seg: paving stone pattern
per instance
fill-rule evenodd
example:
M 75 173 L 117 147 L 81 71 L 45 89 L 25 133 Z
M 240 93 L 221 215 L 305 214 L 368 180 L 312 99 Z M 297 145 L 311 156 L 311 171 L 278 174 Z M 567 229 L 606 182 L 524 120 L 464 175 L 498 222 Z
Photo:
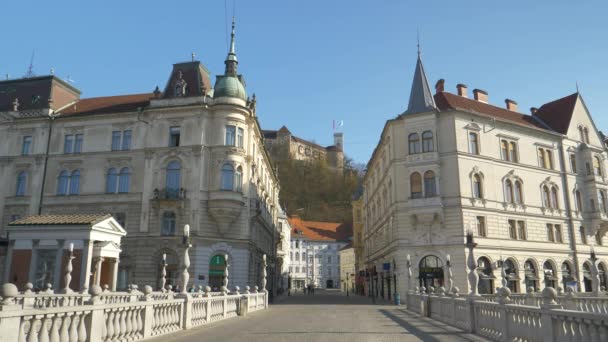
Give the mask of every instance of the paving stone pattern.
M 291 342 L 308 341 L 320 342 L 327 341 L 367 342 L 372 341 L 428 341 L 432 342 L 473 341 L 486 341 L 478 337 L 429 319 L 422 319 L 400 307 L 384 303 L 372 304 L 369 298 L 357 296 L 347 297 L 340 292 L 317 290 L 315 295 L 310 296 L 298 293 L 289 297 L 283 295 L 267 310 L 252 313 L 245 317 L 239 317 L 222 321 L 190 330 L 150 340 L 156 342 L 191 342 L 198 341 L 245 342 L 267 341 L 272 342 L 287 341 Z

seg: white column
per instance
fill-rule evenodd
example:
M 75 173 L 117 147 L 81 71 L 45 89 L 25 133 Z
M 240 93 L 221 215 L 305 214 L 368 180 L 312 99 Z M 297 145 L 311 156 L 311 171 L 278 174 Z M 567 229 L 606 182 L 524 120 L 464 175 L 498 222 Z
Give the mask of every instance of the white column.
M 83 240 L 83 247 L 81 259 L 80 280 L 79 288 L 80 292 L 87 292 L 89 288 L 90 284 L 90 280 L 92 261 L 93 240 Z
M 53 277 L 53 289 L 58 290 L 60 289 L 61 280 L 62 276 L 62 268 L 64 241 L 65 240 L 57 240 L 57 251 L 55 259 L 55 267 Z
M 100 281 L 102 268 L 102 264 L 104 260 L 104 258 L 102 257 L 98 257 L 96 261 L 95 271 L 94 276 L 94 285 L 100 286 Z
M 30 262 L 29 269 L 28 278 L 28 282 L 33 283 L 34 283 L 34 281 L 35 273 L 36 269 L 37 249 L 39 241 L 40 240 L 32 240 L 32 245 Z M 43 287 L 47 284 L 42 284 Z
M 112 278 L 110 286 L 111 291 L 114 292 L 116 291 L 117 284 L 117 280 L 119 265 L 119 259 L 117 258 L 115 258 L 113 263 L 113 267 Z
M 4 273 L 3 278 L 3 284 L 6 283 L 10 282 L 10 277 L 12 262 L 15 240 L 10 240 L 8 246 L 7 253 L 5 261 Z

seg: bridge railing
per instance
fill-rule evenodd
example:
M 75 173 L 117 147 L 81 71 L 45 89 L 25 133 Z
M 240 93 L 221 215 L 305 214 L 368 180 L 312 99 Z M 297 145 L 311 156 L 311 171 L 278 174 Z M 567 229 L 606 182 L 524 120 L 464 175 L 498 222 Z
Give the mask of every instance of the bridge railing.
M 1 289 L 0 318 L 0 341 L 21 341 L 36 342 L 43 341 L 60 342 L 83 341 L 138 341 L 241 315 L 245 315 L 249 312 L 268 308 L 268 294 L 266 290 L 258 291 L 257 285 L 252 292 L 248 288 L 241 294 L 238 287 L 232 292 L 213 293 L 209 291 L 188 293 L 153 292 L 151 286 L 145 286 L 142 293 L 134 285 L 129 292 L 103 292 L 99 286 L 93 286 L 88 294 L 61 294 L 28 292 L 20 293 L 13 284 L 4 284 Z
M 523 301 L 518 299 L 524 296 L 512 296 L 508 288 L 500 288 L 496 297 L 480 296 L 459 296 L 457 288 L 451 295 L 446 295 L 443 289 L 437 292 L 425 293 L 424 289 L 418 293 L 411 293 L 407 295 L 408 310 L 482 336 L 493 341 L 540 341 L 544 342 L 555 341 L 608 341 L 608 315 L 604 310 L 605 297 L 577 297 L 572 291 L 565 296 L 558 296 L 554 288 L 546 288 L 541 295 L 534 295 L 534 300 Z

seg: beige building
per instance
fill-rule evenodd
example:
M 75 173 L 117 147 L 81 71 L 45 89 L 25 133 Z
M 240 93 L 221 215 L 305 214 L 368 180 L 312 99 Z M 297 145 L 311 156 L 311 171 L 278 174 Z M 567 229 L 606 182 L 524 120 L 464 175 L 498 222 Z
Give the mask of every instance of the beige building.
M 195 61 L 174 64 L 163 90 L 157 88 L 153 93 L 80 99 L 80 90 L 54 76 L 48 76 L 0 81 L 0 185 L 0 216 L 3 228 L 11 221 L 38 213 L 49 214 L 107 212 L 112 214 L 129 234 L 123 240 L 118 284 L 135 283 L 157 286 L 162 255 L 167 254 L 168 284 L 176 285 L 183 248 L 181 235 L 184 224 L 191 226 L 191 280 L 197 285 L 220 286 L 225 273 L 227 254 L 230 267 L 230 285 L 259 285 L 262 274 L 262 255 L 266 253 L 272 266 L 274 245 L 278 239 L 277 224 L 279 184 L 263 144 L 263 136 L 256 114 L 256 99 L 247 97 L 244 78 L 238 73 L 233 30 L 231 47 L 225 62 L 225 72 L 212 83 L 210 73 L 201 62 Z
M 265 145 L 272 157 L 276 160 L 280 158 L 285 158 L 284 153 L 288 153 L 289 157 L 300 161 L 321 160 L 327 163 L 328 166 L 335 169 L 342 170 L 344 166 L 343 137 L 343 132 L 334 132 L 334 145 L 324 147 L 315 143 L 298 137 L 293 135 L 286 126 L 282 126 L 279 130 L 263 130 Z
M 474 251 L 477 272 L 480 277 L 479 293 L 491 293 L 501 286 L 501 273 L 505 271 L 508 287 L 515 292 L 525 292 L 528 287 L 534 288 L 574 286 L 583 291 L 591 291 L 595 275 L 589 251 L 593 245 L 599 259 L 597 279 L 605 287 L 608 256 L 606 233 L 608 229 L 607 202 L 608 181 L 605 144 L 581 95 L 576 93 L 532 109 L 530 115 L 519 113 L 516 101 L 505 99 L 506 107 L 493 106 L 486 91 L 475 89 L 470 99 L 465 85 L 459 84 L 454 94 L 444 90 L 444 80 L 437 82 L 435 95 L 431 93 L 420 58 L 417 62 L 408 109 L 402 114 L 386 122 L 379 142 L 368 164 L 368 171 L 364 179 L 364 253 L 368 270 L 376 270 L 379 279 L 374 281 L 382 293 L 404 292 L 418 286 L 448 286 L 446 264 L 450 255 L 454 283 L 462 292 L 470 290 L 467 278 L 465 235 L 470 230 L 477 245 Z M 408 264 L 411 265 L 412 278 L 408 279 Z
M 356 275 L 355 268 L 355 251 L 351 242 L 339 250 L 340 262 L 341 282 L 342 280 L 341 288 L 343 292 L 347 292 L 347 288 L 350 293 L 355 294 Z

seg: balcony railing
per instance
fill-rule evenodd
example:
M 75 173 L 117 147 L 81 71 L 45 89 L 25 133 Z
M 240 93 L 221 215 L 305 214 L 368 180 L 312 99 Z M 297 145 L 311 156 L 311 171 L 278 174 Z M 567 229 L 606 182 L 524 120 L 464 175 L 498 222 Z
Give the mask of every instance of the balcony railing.
M 161 190 L 157 189 L 153 189 L 153 199 L 156 200 L 182 200 L 186 198 L 186 190 L 183 188 L 176 189 L 172 188 L 166 188 Z

